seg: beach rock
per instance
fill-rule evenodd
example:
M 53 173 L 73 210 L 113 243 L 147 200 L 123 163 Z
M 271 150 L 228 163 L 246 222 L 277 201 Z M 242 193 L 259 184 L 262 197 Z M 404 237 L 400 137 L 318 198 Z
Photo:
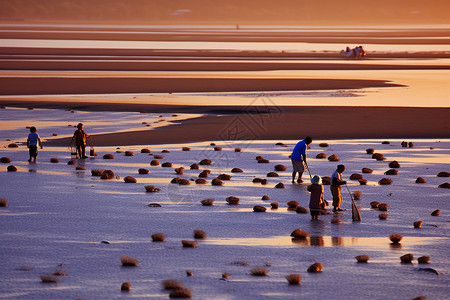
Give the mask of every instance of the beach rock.
M 152 158 L 157 159 L 164 159 L 165 156 L 163 155 L 156 154 L 152 156 L 154 157 Z
M 356 190 L 358 191 L 355 191 L 352 193 L 354 200 L 360 200 L 362 195 L 362 191 Z
M 388 218 L 388 214 L 384 213 L 380 214 L 378 215 L 380 216 L 378 216 L 380 220 L 386 220 Z
M 242 169 L 238 168 L 234 168 L 230 171 L 233 173 L 241 173 L 244 171 Z
M 301 274 L 290 274 L 285 276 L 286 279 L 290 285 L 301 285 L 301 278 L 302 280 Z
M 207 180 L 203 179 L 204 178 L 199 178 L 195 180 L 195 183 L 198 184 L 207 184 Z
M 362 185 L 367 185 L 368 181 L 367 179 L 358 179 L 359 184 Z
M 197 239 L 206 239 L 207 235 L 205 231 L 197 229 L 195 229 L 193 233 L 194 238 Z
M 123 282 L 121 286 L 121 291 L 127 292 L 131 290 L 131 283 L 129 282 Z
M 277 202 L 274 202 L 270 203 L 272 209 L 278 209 L 279 206 Z
M 215 200 L 213 198 L 209 198 L 207 199 L 201 200 L 200 203 L 204 206 L 213 206 Z
M 448 172 L 446 172 L 442 171 L 444 172 L 439 172 L 437 175 L 437 177 L 450 177 L 450 173 Z
M 149 205 L 148 203 L 148 207 L 161 207 L 163 206 L 157 203 L 150 203 Z
M 413 254 L 406 254 L 400 257 L 401 263 L 409 264 L 412 263 L 413 258 Z
M 440 188 L 450 188 L 450 183 L 444 183 L 442 184 L 441 184 L 437 187 Z
M 182 167 L 177 168 L 175 169 L 175 173 L 180 174 L 178 175 L 182 175 L 184 172 L 184 168 Z
M 234 151 L 236 152 L 240 152 L 243 150 L 240 148 L 235 148 Z
M 1 157 L 0 159 L 0 163 L 11 163 L 11 159 L 7 157 Z
M 322 176 L 322 181 L 323 185 L 330 185 L 331 183 L 331 177 L 324 176 L 323 178 Z
M 5 198 L 1 198 L 0 201 L 0 207 L 6 207 L 8 203 L 8 200 Z
M 421 227 L 423 223 L 423 221 L 415 221 L 413 224 L 414 228 L 421 228 Z
M 149 170 L 144 168 L 140 168 L 138 171 L 138 174 L 144 174 L 142 175 L 149 174 Z
M 204 170 L 197 176 L 200 177 L 205 178 L 209 176 L 211 172 L 210 170 Z
M 383 141 L 382 144 L 390 144 L 390 142 L 388 141 Z
M 362 168 L 362 173 L 368 174 L 372 174 L 373 172 L 373 170 L 369 168 Z
M 195 248 L 197 246 L 198 242 L 196 241 L 186 240 L 182 240 L 181 242 L 183 247 L 191 248 Z
M 438 209 L 434 210 L 431 214 L 431 216 L 439 216 L 440 215 L 440 211 L 441 210 Z
M 284 184 L 281 182 L 279 183 L 274 187 L 277 188 L 285 188 Z
M 124 176 L 124 182 L 127 183 L 136 183 L 137 181 L 134 177 L 130 176 L 126 176 L 125 178 Z
M 222 151 L 222 147 L 214 147 L 214 151 Z
M 159 192 L 160 190 L 161 189 L 157 188 L 153 185 L 145 185 L 144 187 L 147 192 Z
M 217 178 L 221 180 L 231 180 L 231 175 L 225 174 L 220 174 Z
M 134 152 L 132 151 L 125 151 L 125 156 L 134 156 Z
M 419 264 L 428 264 L 430 260 L 430 257 L 428 256 L 422 256 L 417 259 Z
M 169 298 L 191 298 L 192 293 L 192 289 L 184 288 L 178 288 L 180 289 L 175 289 L 169 293 Z
M 384 155 L 382 154 L 377 154 L 375 157 L 376 160 L 379 161 L 384 161 L 386 159 Z
M 288 207 L 294 208 L 298 207 L 299 203 L 297 201 L 291 200 L 293 201 L 289 201 L 287 204 Z
M 114 155 L 110 154 L 105 154 L 103 157 L 103 159 L 114 159 Z
M 152 235 L 151 234 L 152 241 L 155 242 L 164 242 L 166 237 L 163 233 L 156 233 Z
M 259 183 L 263 182 L 264 179 L 256 177 L 257 178 L 255 178 L 251 181 L 254 183 Z
M 192 150 L 188 147 L 182 147 L 182 151 L 189 151 Z
M 327 147 L 330 145 L 327 143 L 321 143 L 320 142 L 319 147 Z
M 286 171 L 286 166 L 279 164 L 278 164 L 274 166 L 275 171 Z
M 268 270 L 267 268 L 261 267 L 255 267 L 250 270 L 250 274 L 254 276 L 267 276 L 269 271 Z
M 394 160 L 395 161 L 390 162 L 389 165 L 390 168 L 400 168 L 400 166 L 399 162 Z
M 216 178 L 212 180 L 211 183 L 212 185 L 219 186 L 223 185 L 223 181 L 218 178 Z
M 76 166 L 76 170 L 86 170 L 86 168 L 82 166 Z
M 323 265 L 320 263 L 315 263 L 311 265 L 307 270 L 307 272 L 313 273 L 322 272 L 323 268 Z
M 374 201 L 373 200 L 370 204 L 372 209 L 378 209 L 378 207 L 380 204 L 380 202 Z
M 157 166 L 161 163 L 157 160 L 152 160 L 150 163 L 151 166 Z
M 415 182 L 418 183 L 426 183 L 426 180 L 424 178 L 420 177 L 418 177 Z
M 403 237 L 402 235 L 398 234 L 393 234 L 389 235 L 389 238 L 393 244 L 399 244 Z
M 134 258 L 126 256 L 122 256 L 120 259 L 123 266 L 130 266 L 137 267 L 140 261 Z
M 359 255 L 354 258 L 356 259 L 358 263 L 367 263 L 370 258 L 368 255 Z
M 240 201 L 241 200 L 237 197 L 233 196 L 230 196 L 226 198 L 226 201 L 228 205 L 238 205 Z
M 256 205 L 253 207 L 253 211 L 256 212 L 266 212 L 266 208 L 262 206 L 258 205 Z
M 18 170 L 14 165 L 10 165 L 7 167 L 7 171 L 10 172 L 16 172 Z
M 270 163 L 270 161 L 266 159 L 262 159 L 258 160 L 258 163 Z
M 255 159 L 258 161 L 262 159 L 264 159 L 263 156 L 258 155 L 258 157 L 257 155 Z
M 307 238 L 309 236 L 309 232 L 304 231 L 300 229 L 297 229 L 293 231 L 290 235 L 291 237 L 298 238 Z
M 200 161 L 199 164 L 202 165 L 212 165 L 212 161 L 208 159 L 204 159 Z
M 141 148 L 141 153 L 149 153 L 147 154 L 152 153 L 150 152 L 152 151 L 147 148 L 143 148 L 142 150 Z
M 114 179 L 115 177 L 115 175 L 113 171 L 111 170 L 104 170 L 100 176 L 101 179 L 107 179 L 105 180 Z
M 40 278 L 43 284 L 44 283 L 57 283 L 59 282 L 59 278 L 57 276 L 51 275 L 41 275 Z
M 262 200 L 270 200 L 270 197 L 266 195 L 263 195 L 261 199 Z
M 210 146 L 216 146 L 216 143 L 212 142 L 211 141 Z
M 102 176 L 102 175 L 104 171 L 105 170 L 96 169 L 92 169 L 91 171 L 91 175 L 94 176 L 100 176 L 98 177 Z
M 76 163 L 76 161 L 74 160 L 69 160 L 67 163 L 67 165 L 75 165 Z
M 189 277 L 194 276 L 192 271 L 188 270 L 186 270 L 186 276 Z
M 309 211 L 305 208 L 301 206 L 297 206 L 296 209 L 296 213 L 303 214 L 307 214 L 308 212 Z
M 383 174 L 388 175 L 398 175 L 398 170 L 394 169 L 391 169 L 387 171 Z
M 349 179 L 352 180 L 356 180 L 363 179 L 363 175 L 354 173 L 350 175 Z
M 265 176 L 270 177 L 279 177 L 279 174 L 275 172 L 270 172 Z
M 170 151 L 166 149 L 165 149 L 160 152 L 164 153 L 170 153 Z
M 392 184 L 393 181 L 391 179 L 387 178 L 385 178 L 381 179 L 378 183 L 380 185 L 388 185 Z
M 389 207 L 390 206 L 386 203 L 382 203 L 378 205 L 378 210 L 383 211 L 388 211 Z
M 327 158 L 327 155 L 324 153 L 320 153 L 316 155 L 316 159 L 323 159 Z
M 191 165 L 190 164 L 190 169 L 194 169 L 192 170 L 196 169 L 199 169 L 199 165 L 195 163 Z
M 336 156 L 338 155 L 334 154 L 328 157 L 329 162 L 330 161 L 335 161 L 333 162 L 340 161 L 340 159 Z
M 173 165 L 173 164 L 169 162 L 165 162 L 160 166 L 163 167 L 172 167 Z
M 16 143 L 10 143 L 9 145 L 8 143 L 8 148 L 17 148 L 20 146 Z
M 179 185 L 190 185 L 190 181 L 187 179 L 178 178 L 177 183 Z
M 57 158 L 51 158 L 50 161 L 52 163 L 59 163 L 59 159 Z
M 374 152 L 375 150 L 371 148 L 367 148 L 369 149 L 366 149 L 366 153 L 369 154 L 374 154 Z

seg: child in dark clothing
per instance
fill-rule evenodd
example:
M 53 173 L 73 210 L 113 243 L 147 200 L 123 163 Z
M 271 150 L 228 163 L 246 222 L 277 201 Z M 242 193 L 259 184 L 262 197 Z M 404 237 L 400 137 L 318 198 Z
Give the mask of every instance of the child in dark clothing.
M 36 127 L 32 126 L 30 129 L 30 134 L 28 135 L 27 142 L 27 146 L 29 149 L 29 158 L 28 162 L 31 162 L 33 157 L 35 163 L 36 161 L 38 152 L 38 148 L 37 147 L 39 143 L 40 148 L 43 149 L 43 145 L 42 144 L 39 136 L 36 131 Z

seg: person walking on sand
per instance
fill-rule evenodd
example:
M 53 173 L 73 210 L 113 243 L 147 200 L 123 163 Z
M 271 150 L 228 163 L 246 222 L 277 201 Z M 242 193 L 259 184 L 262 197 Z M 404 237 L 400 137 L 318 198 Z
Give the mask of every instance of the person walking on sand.
M 311 193 L 309 207 L 312 220 L 318 220 L 318 218 L 322 210 L 322 207 L 325 206 L 325 202 L 323 194 L 324 194 L 324 190 L 321 177 L 319 175 L 315 175 L 311 180 L 312 184 L 307 187 L 307 190 Z
M 345 166 L 341 164 L 339 166 L 338 164 L 336 171 L 332 174 L 331 179 L 330 189 L 333 197 L 333 212 L 339 211 L 343 211 L 340 207 L 342 203 L 341 186 L 342 185 L 346 184 L 347 182 L 343 180 L 342 175 L 342 174 L 345 170 Z
M 83 129 L 83 124 L 79 123 L 77 126 L 78 129 L 74 132 L 74 134 L 71 141 L 75 140 L 77 155 L 77 157 L 79 157 L 83 159 L 87 158 L 86 153 L 85 155 L 86 143 L 86 139 L 90 137 L 90 135 L 86 134 L 84 130 Z
M 292 179 L 292 183 L 295 183 L 295 177 L 298 172 L 298 176 L 297 183 L 303 183 L 302 176 L 305 169 L 306 159 L 306 151 L 308 147 L 308 145 L 312 143 L 312 138 L 308 136 L 303 140 L 299 141 L 294 148 L 293 151 L 291 155 L 291 159 L 293 167 Z
M 40 148 L 43 149 L 43 146 L 40 139 L 39 135 L 38 135 L 36 127 L 32 126 L 31 128 L 30 126 L 30 132 L 27 139 L 27 146 L 29 149 L 29 158 L 28 162 L 31 162 L 33 157 L 34 161 L 35 162 L 36 162 L 38 151 L 37 145 L 39 144 Z

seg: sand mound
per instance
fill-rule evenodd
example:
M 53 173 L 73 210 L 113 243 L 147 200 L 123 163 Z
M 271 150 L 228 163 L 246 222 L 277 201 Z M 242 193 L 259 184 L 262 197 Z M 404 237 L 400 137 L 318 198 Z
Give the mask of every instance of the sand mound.
M 104 170 L 100 176 L 101 179 L 114 179 L 115 177 L 115 175 L 113 171 L 111 170 Z
M 145 188 L 147 192 L 159 192 L 160 190 L 161 189 L 157 188 L 153 185 L 145 185 L 144 188 Z
M 17 170 L 17 169 L 14 165 L 10 165 L 7 167 L 7 171 L 10 172 L 16 172 Z
M 349 176 L 350 180 L 356 180 L 363 179 L 363 175 L 355 173 L 353 174 L 351 174 L 350 178 Z
M 169 162 L 165 162 L 160 166 L 163 167 L 172 167 L 173 165 L 173 164 Z
M 369 174 L 373 173 L 373 170 L 369 168 L 362 168 L 362 173 Z
M 400 166 L 399 162 L 394 160 L 395 161 L 390 162 L 389 165 L 390 168 L 400 168 Z
M 192 289 L 184 288 L 179 288 L 175 289 L 169 294 L 169 298 L 191 298 L 192 293 Z
M 155 166 L 157 166 L 161 163 L 157 160 L 152 160 L 150 163 L 150 165 Z
M 11 163 L 11 159 L 7 157 L 1 157 L 0 159 L 0 163 Z
M 240 201 L 241 200 L 237 197 L 233 196 L 230 196 L 226 198 L 226 201 L 228 205 L 238 205 Z
M 201 200 L 200 203 L 204 206 L 212 206 L 215 200 L 211 198 L 209 198 L 207 199 Z
M 279 174 L 275 172 L 270 172 L 265 176 L 270 177 L 279 177 Z
M 388 175 L 398 175 L 398 170 L 394 169 L 391 169 L 387 171 L 383 174 Z
M 219 178 L 216 178 L 212 180 L 211 183 L 212 185 L 219 186 L 223 185 L 222 179 L 221 181 Z
M 167 290 L 179 289 L 183 288 L 183 283 L 172 280 L 164 280 L 162 283 L 163 288 Z
M 212 165 L 212 161 L 208 159 L 204 159 L 200 161 L 199 164 L 202 165 Z
M 338 155 L 334 154 L 328 157 L 329 162 L 330 161 L 340 161 L 340 159 L 336 156 Z
M 286 166 L 279 164 L 274 166 L 275 171 L 286 171 Z
M 242 169 L 238 168 L 234 168 L 230 171 L 233 173 L 241 173 L 244 171 Z
M 438 172 L 437 177 L 450 177 L 450 173 L 448 172 L 443 172 L 445 171 L 439 173 Z
M 144 168 L 140 168 L 138 171 L 138 174 L 149 174 L 149 170 Z
M 324 159 L 328 156 L 324 153 L 320 153 L 316 155 L 316 158 L 319 159 Z
M 125 178 L 124 176 L 124 182 L 129 183 L 136 183 L 137 181 L 134 177 L 130 176 L 126 176 Z
M 190 169 L 199 169 L 199 165 L 195 163 L 190 165 Z
M 258 205 L 256 205 L 253 207 L 253 211 L 256 212 L 266 212 L 266 208 L 262 206 Z
M 393 183 L 392 179 L 386 178 L 381 179 L 378 183 L 380 185 L 391 185 Z

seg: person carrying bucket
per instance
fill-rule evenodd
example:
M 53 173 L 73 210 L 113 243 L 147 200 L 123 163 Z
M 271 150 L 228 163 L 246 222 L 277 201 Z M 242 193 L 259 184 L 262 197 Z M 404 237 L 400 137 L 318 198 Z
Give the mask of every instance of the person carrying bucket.
M 78 157 L 83 159 L 88 158 L 86 155 L 85 151 L 86 147 L 86 140 L 91 137 L 89 136 L 91 135 L 86 134 L 84 130 L 83 129 L 83 124 L 79 123 L 77 126 L 78 129 L 74 132 L 74 134 L 71 141 L 75 140 L 77 155 Z

